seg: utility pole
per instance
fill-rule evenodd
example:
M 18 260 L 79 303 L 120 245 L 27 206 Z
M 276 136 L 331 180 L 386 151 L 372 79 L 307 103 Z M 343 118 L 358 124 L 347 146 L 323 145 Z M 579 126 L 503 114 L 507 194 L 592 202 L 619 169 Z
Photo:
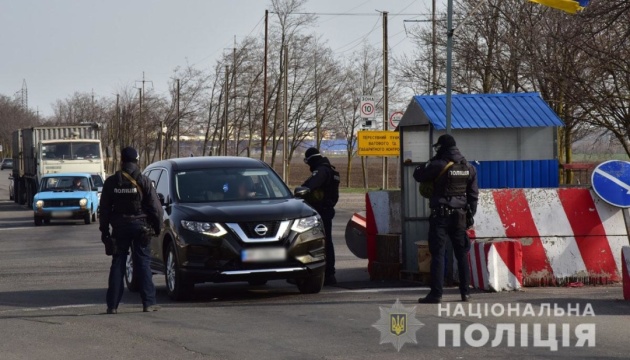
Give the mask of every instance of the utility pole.
M 139 92 L 139 122 L 141 123 L 142 116 L 143 100 L 143 88 L 138 88 Z M 133 134 L 134 134 L 133 123 L 131 124 L 130 135 Z
M 317 54 L 317 49 L 316 47 L 314 57 L 314 68 L 315 102 L 315 110 L 316 132 L 316 147 L 319 149 L 321 145 L 322 138 L 321 131 L 321 122 L 319 116 L 319 95 L 318 86 L 317 67 L 318 63 Z
M 226 156 L 228 155 L 228 110 L 229 100 L 228 102 L 229 94 L 229 76 L 230 72 L 229 65 L 226 65 L 225 70 L 225 95 L 224 112 L 224 116 L 223 149 L 223 155 Z
M 286 184 L 288 181 L 288 120 L 288 67 L 288 46 L 283 44 L 284 50 L 284 62 L 283 66 L 284 72 L 283 81 L 284 118 L 283 125 L 284 129 L 283 144 L 283 179 Z
M 438 0 L 433 0 L 432 3 L 432 84 L 433 94 L 437 96 L 438 90 L 437 64 L 437 31 L 436 8 L 436 1 Z
M 158 138 L 159 146 L 159 160 L 162 160 L 163 158 L 163 138 L 164 132 L 163 134 L 164 125 L 164 121 L 160 121 L 160 126 Z
M 452 58 L 453 36 L 454 32 L 453 27 L 453 0 L 448 0 L 447 5 L 447 66 L 446 71 L 447 75 L 446 84 L 446 133 L 449 134 L 451 133 L 452 100 Z
M 237 120 L 237 113 L 238 109 L 237 100 L 237 81 L 236 70 L 237 66 L 236 47 L 236 35 L 234 35 L 233 59 L 232 74 L 232 79 L 234 110 L 233 123 L 236 124 Z M 238 144 L 239 140 L 237 137 L 238 132 L 236 131 L 234 132 L 235 138 L 235 150 L 234 155 L 237 156 L 238 154 Z
M 268 10 L 265 10 L 265 25 L 264 46 L 263 81 L 263 116 L 262 125 L 261 148 L 261 161 L 265 162 L 266 142 L 267 115 L 267 106 L 268 108 L 267 99 L 267 69 L 268 47 Z
M 176 112 L 177 134 L 177 146 L 176 157 L 180 158 L 180 79 L 176 79 Z M 160 132 L 162 131 L 160 128 Z
M 383 17 L 383 128 L 386 132 L 388 129 L 388 31 L 387 16 L 389 12 L 385 11 L 382 13 Z M 388 158 L 383 155 L 383 189 L 387 190 L 388 186 Z

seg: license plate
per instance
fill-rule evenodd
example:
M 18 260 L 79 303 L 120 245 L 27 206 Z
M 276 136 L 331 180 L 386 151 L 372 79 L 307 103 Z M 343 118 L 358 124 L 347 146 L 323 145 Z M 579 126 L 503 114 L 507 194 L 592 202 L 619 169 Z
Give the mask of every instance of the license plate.
M 287 252 L 285 248 L 262 248 L 258 249 L 247 249 L 242 251 L 241 256 L 243 262 L 258 262 L 281 261 L 286 260 Z
M 73 215 L 74 214 L 70 211 L 56 211 L 51 213 L 51 216 L 55 218 L 71 218 Z

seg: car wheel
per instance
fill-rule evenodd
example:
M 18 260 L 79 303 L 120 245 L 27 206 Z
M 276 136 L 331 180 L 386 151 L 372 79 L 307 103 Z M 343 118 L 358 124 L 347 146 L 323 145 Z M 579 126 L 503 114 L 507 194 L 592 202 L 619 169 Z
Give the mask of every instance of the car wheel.
M 41 226 L 42 224 L 42 218 L 37 216 L 34 216 L 34 222 L 35 226 Z
M 96 222 L 97 221 L 97 217 L 96 213 L 93 213 L 92 216 L 92 222 Z
M 302 294 L 312 294 L 319 293 L 323 287 L 324 281 L 324 275 L 322 274 L 320 275 L 315 275 L 304 278 L 300 278 L 296 279 L 296 283 L 299 290 Z
M 254 286 L 261 286 L 266 285 L 268 281 L 263 279 L 261 280 L 250 280 L 248 281 L 249 285 Z
M 139 285 L 137 277 L 134 276 L 133 261 L 132 253 L 130 252 L 127 256 L 126 264 L 125 279 L 126 284 L 127 288 L 130 292 L 135 292 L 139 291 Z
M 92 215 L 93 214 L 89 213 L 84 216 L 84 221 L 86 225 L 88 225 L 92 223 Z
M 168 296 L 172 299 L 178 301 L 190 299 L 194 290 L 194 284 L 190 280 L 186 279 L 179 266 L 175 249 L 175 245 L 173 243 L 169 243 L 166 254 L 165 271 L 165 277 Z

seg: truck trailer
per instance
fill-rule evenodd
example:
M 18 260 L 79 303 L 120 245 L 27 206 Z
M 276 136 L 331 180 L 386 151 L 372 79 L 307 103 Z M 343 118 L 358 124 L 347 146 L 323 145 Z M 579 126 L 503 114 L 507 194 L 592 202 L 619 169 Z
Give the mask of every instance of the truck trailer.
M 100 175 L 105 180 L 104 160 L 100 138 L 101 132 L 98 124 L 78 124 L 76 125 L 39 126 L 14 131 L 12 140 L 14 195 L 15 202 L 32 207 L 33 196 L 39 191 L 39 181 L 43 175 L 53 173 L 78 172 Z

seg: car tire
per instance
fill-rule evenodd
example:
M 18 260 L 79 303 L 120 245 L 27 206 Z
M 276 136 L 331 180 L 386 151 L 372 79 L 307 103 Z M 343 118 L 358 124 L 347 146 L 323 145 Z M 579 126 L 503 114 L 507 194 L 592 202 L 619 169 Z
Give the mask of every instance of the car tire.
M 89 213 L 84 216 L 84 222 L 87 226 L 88 225 L 92 223 L 92 215 L 93 214 Z
M 139 285 L 138 278 L 134 275 L 133 262 L 133 258 L 131 250 L 127 256 L 125 271 L 125 281 L 127 288 L 130 292 L 139 292 Z
M 308 277 L 304 278 L 300 278 L 296 279 L 296 284 L 299 290 L 303 294 L 315 294 L 320 292 L 323 287 L 324 281 L 324 274 L 318 275 L 312 275 Z
M 43 220 L 42 218 L 38 216 L 34 216 L 34 222 L 35 226 L 41 226 L 42 224 L 42 220 Z
M 94 213 L 92 215 L 92 222 L 96 222 L 97 220 L 97 215 L 98 214 Z
M 180 268 L 174 244 L 172 242 L 168 244 L 165 259 L 165 277 L 167 293 L 170 298 L 177 301 L 187 300 L 191 298 L 194 290 L 194 283 L 187 279 L 185 277 Z
M 248 282 L 250 286 L 263 286 L 267 284 L 268 280 L 262 279 L 263 280 L 258 279 L 260 280 L 249 280 Z

